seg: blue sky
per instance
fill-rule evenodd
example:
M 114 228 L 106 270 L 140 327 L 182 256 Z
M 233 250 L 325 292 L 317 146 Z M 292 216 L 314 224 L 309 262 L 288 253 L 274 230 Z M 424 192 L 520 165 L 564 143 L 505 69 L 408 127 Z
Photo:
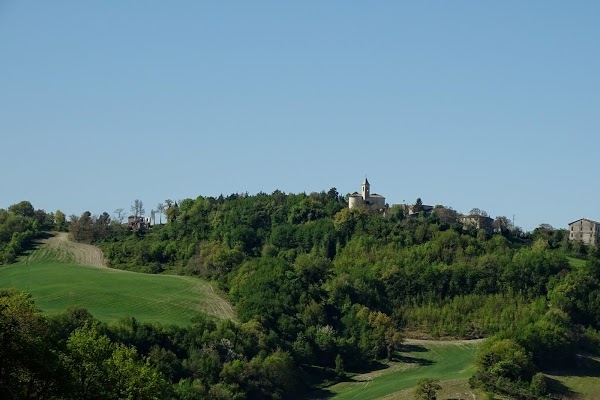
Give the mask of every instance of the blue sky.
M 228 2 L 18 1 L 0 1 L 0 208 L 27 199 L 37 208 L 80 214 L 87 209 L 96 214 L 121 207 L 128 210 L 134 199 L 142 199 L 148 212 L 161 200 L 246 192 L 313 192 L 336 187 L 342 194 L 358 190 L 366 173 L 375 192 L 385 195 L 389 203 L 412 202 L 420 196 L 426 204 L 444 204 L 464 213 L 477 206 L 492 215 L 516 216 L 516 224 L 529 231 L 544 222 L 560 227 L 583 216 L 600 221 L 597 153 L 600 148 L 600 2 L 516 1 L 490 2 L 468 1 L 376 1 Z

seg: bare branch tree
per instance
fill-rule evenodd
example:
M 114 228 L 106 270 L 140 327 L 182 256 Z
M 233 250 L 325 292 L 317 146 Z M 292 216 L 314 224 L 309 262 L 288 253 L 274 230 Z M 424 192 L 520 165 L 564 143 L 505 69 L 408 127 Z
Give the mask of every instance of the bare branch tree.
M 114 213 L 114 219 L 116 219 L 121 224 L 123 223 L 126 217 L 125 209 L 123 208 L 119 208 L 115 210 L 114 209 L 113 215 Z
M 157 207 L 157 211 L 159 214 L 159 223 L 162 224 L 162 216 L 164 213 L 166 209 L 165 204 L 163 203 L 158 203 Z
M 136 199 L 131 207 L 131 211 L 133 215 L 137 218 L 144 215 L 145 214 L 145 210 L 143 207 L 143 203 L 140 199 Z

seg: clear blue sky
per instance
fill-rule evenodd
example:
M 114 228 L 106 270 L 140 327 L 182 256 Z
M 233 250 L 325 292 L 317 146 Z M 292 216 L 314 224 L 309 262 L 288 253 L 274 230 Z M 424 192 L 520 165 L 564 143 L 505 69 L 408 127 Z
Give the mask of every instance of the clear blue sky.
M 426 204 L 444 204 L 464 213 L 477 206 L 493 216 L 516 214 L 516 223 L 528 231 L 545 222 L 560 227 L 583 216 L 600 221 L 600 188 L 598 184 L 600 136 L 600 2 L 594 1 L 467 1 L 303 1 L 299 2 L 111 1 L 4 1 L 0 3 L 0 208 L 27 199 L 37 208 L 80 214 L 87 209 L 96 214 L 121 207 L 128 210 L 134 199 L 142 199 L 148 213 L 160 200 L 246 192 L 313 192 L 335 187 L 343 194 L 357 190 L 366 173 L 375 192 L 385 195 L 389 203 L 412 202 L 420 196 Z

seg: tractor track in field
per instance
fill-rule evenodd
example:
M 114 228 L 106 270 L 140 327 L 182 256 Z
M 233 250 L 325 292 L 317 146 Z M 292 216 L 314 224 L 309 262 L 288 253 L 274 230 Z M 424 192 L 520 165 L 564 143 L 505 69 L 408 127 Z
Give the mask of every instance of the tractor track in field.
M 41 241 L 41 243 L 45 245 L 47 251 L 52 252 L 60 261 L 73 261 L 82 265 L 103 268 L 108 268 L 103 253 L 98 247 L 88 244 L 73 242 L 69 237 L 67 232 L 59 232 L 48 238 Z

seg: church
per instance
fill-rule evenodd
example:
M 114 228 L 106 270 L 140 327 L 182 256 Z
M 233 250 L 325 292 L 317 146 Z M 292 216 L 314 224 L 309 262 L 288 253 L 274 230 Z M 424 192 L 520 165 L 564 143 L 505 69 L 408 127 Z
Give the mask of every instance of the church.
M 386 207 L 385 197 L 381 195 L 377 194 L 370 194 L 370 185 L 366 176 L 361 188 L 361 193 L 355 192 L 349 196 L 348 201 L 348 205 L 350 209 L 363 205 L 377 205 L 382 207 Z

